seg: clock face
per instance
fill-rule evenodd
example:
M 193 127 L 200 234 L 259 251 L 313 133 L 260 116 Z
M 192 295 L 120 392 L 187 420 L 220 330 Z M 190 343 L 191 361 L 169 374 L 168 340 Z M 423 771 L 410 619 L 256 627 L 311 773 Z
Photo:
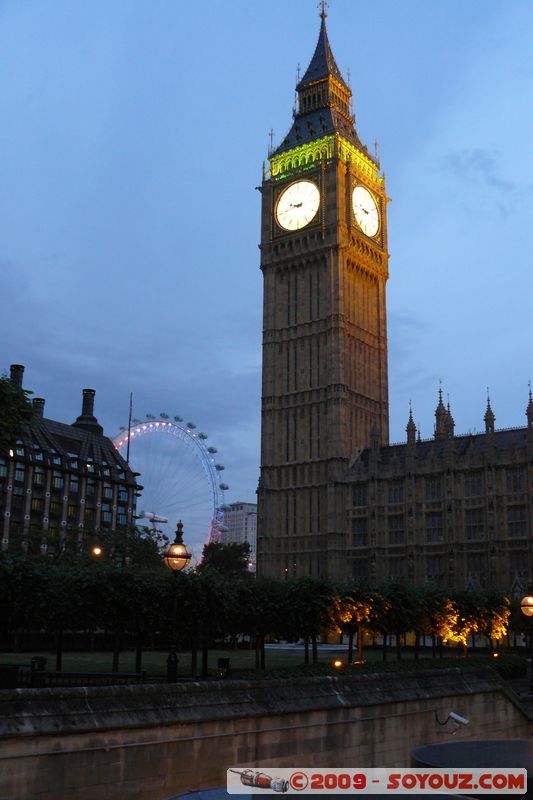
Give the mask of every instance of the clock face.
M 352 202 L 355 219 L 358 225 L 365 234 L 370 237 L 375 236 L 379 229 L 380 220 L 379 213 L 375 200 L 371 193 L 363 186 L 356 186 L 353 191 Z
M 319 190 L 315 183 L 307 180 L 303 180 L 294 183 L 287 187 L 280 195 L 276 204 L 275 215 L 278 225 L 285 230 L 291 231 L 301 229 L 310 223 L 317 214 L 320 204 L 320 195 Z

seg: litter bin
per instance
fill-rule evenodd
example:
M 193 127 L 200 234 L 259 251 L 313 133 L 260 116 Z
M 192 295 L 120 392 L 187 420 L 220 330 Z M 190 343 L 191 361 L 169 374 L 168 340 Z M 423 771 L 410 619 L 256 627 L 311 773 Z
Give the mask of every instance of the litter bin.
M 217 667 L 217 676 L 220 678 L 227 678 L 229 674 L 230 662 L 230 658 L 218 658 Z
M 30 659 L 31 676 L 30 680 L 32 688 L 39 688 L 44 686 L 44 673 L 47 662 L 47 658 L 42 656 L 35 656 Z
M 32 671 L 44 671 L 46 667 L 47 663 L 47 657 L 41 656 L 35 656 L 31 658 L 30 663 Z

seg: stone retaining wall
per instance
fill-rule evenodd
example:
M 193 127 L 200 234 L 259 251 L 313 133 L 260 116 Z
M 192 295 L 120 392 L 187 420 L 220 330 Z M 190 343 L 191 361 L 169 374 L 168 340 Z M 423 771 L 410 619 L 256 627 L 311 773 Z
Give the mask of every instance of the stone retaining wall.
M 250 682 L 230 681 L 169 685 L 143 685 L 77 689 L 20 690 L 0 692 L 0 800 L 161 800 L 179 792 L 223 785 L 228 766 L 327 766 L 336 767 L 407 766 L 412 747 L 449 738 L 435 720 L 435 710 L 443 720 L 451 709 L 470 719 L 471 724 L 458 730 L 455 738 L 521 738 L 529 735 L 529 720 L 508 694 L 497 675 L 490 669 L 450 669 L 418 673 L 327 677 Z

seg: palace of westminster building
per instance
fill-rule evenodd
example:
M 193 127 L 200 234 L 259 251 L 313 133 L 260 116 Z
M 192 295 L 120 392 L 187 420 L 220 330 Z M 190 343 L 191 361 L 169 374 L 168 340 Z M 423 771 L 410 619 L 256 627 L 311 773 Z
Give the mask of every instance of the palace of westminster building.
M 454 588 L 480 587 L 518 594 L 533 574 L 532 543 L 533 455 L 533 402 L 530 391 L 525 427 L 497 430 L 489 399 L 485 413 L 485 433 L 455 436 L 453 417 L 439 390 L 433 439 L 421 441 L 410 413 L 405 444 L 389 446 L 386 301 L 388 271 L 386 187 L 376 159 L 359 140 L 351 110 L 351 90 L 338 69 L 328 40 L 324 7 L 318 42 L 309 66 L 297 86 L 298 100 L 291 129 L 279 147 L 271 153 L 262 184 L 261 264 L 264 286 L 261 471 L 258 493 L 258 572 L 272 577 L 323 576 L 374 583 L 389 579 Z

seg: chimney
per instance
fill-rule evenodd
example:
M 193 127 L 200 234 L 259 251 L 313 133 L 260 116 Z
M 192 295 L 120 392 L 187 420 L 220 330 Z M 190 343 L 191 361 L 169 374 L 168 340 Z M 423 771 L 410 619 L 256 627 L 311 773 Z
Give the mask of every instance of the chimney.
M 14 386 L 18 388 L 22 388 L 23 383 L 24 365 L 12 364 L 10 367 L 10 379 Z
M 35 417 L 43 418 L 44 413 L 45 399 L 41 398 L 33 398 L 32 405 Z
M 91 389 L 83 389 L 82 416 L 87 417 L 94 417 L 94 404 L 95 390 Z
M 98 435 L 103 435 L 103 429 L 94 415 L 94 406 L 95 390 L 91 389 L 84 389 L 83 392 L 82 413 L 72 425 Z

